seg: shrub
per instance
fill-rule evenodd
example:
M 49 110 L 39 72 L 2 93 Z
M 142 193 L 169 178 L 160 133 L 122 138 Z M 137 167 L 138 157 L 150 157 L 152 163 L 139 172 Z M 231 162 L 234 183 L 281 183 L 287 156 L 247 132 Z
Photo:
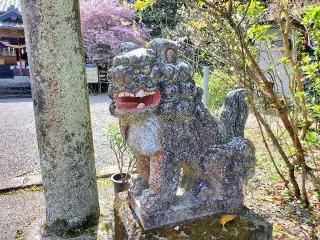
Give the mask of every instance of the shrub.
M 124 173 L 128 173 L 132 172 L 132 171 L 135 166 L 136 158 L 132 151 L 129 149 L 121 133 L 119 125 L 114 123 L 109 123 L 111 124 L 108 124 L 104 133 L 104 134 L 107 138 L 109 142 L 109 146 L 113 152 L 116 158 L 118 168 L 121 175 Z M 127 177 L 127 174 L 126 174 L 125 181 Z
M 236 80 L 235 78 L 230 78 L 230 75 L 229 75 L 221 70 L 213 70 L 210 75 L 209 78 L 209 83 L 208 85 L 209 91 L 208 108 L 211 110 L 217 110 L 221 107 L 223 106 L 225 95 L 226 97 L 227 93 L 233 89 L 235 84 Z M 197 86 L 202 87 L 203 78 L 202 77 L 200 73 L 195 73 L 194 78 Z

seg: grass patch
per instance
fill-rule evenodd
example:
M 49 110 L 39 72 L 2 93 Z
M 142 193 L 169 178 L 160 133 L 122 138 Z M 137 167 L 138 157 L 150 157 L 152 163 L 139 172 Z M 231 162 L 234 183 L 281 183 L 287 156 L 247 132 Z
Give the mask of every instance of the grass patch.
M 97 180 L 97 183 L 98 187 L 102 187 L 111 186 L 113 185 L 112 181 L 108 178 L 101 178 Z

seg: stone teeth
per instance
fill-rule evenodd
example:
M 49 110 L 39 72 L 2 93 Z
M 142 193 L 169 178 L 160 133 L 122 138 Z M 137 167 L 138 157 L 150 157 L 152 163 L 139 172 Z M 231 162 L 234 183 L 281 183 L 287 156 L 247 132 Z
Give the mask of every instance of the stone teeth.
M 130 98 L 131 97 L 132 97 L 136 96 L 132 93 L 129 93 Z
M 129 92 L 125 92 L 124 95 L 125 96 L 130 96 L 130 93 Z
M 139 98 L 146 96 L 145 91 L 144 93 L 144 89 L 143 91 L 142 89 L 138 91 L 135 95 L 137 97 L 141 97 Z
M 124 94 L 126 93 L 122 92 L 120 93 L 119 93 L 118 97 L 124 97 L 126 95 Z
M 153 95 L 157 92 L 154 91 L 151 91 L 150 90 L 149 95 Z
M 139 105 L 138 103 L 137 109 L 141 109 L 145 107 L 145 104 L 144 103 L 140 103 Z

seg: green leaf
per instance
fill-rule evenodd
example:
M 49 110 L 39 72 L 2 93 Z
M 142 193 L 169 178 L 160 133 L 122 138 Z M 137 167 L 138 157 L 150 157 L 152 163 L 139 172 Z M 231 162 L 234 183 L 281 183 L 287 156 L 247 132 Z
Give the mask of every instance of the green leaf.
M 289 61 L 287 57 L 284 56 L 279 59 L 279 63 L 287 63 Z
M 310 57 L 308 55 L 304 57 L 303 60 L 304 63 L 307 64 L 310 62 Z
M 296 92 L 296 96 L 299 98 L 301 98 L 305 97 L 305 92 Z
M 319 134 L 315 133 L 317 132 L 308 131 L 306 135 L 306 138 L 305 138 L 307 142 L 314 144 L 320 144 L 320 138 Z
M 196 21 L 192 20 L 187 23 L 187 24 L 192 27 L 197 29 L 201 29 L 207 27 L 207 23 L 204 21 Z
M 143 11 L 149 7 L 151 7 L 151 9 L 156 2 L 156 0 L 136 0 L 131 6 L 131 8 L 137 11 Z
M 249 38 L 256 40 L 269 41 L 270 41 L 275 37 L 271 34 L 267 34 L 267 32 L 270 28 L 270 25 L 268 24 L 259 25 L 257 24 L 253 24 L 248 30 L 248 34 Z
M 320 116 L 320 105 L 318 104 L 316 104 L 311 107 L 311 108 L 313 112 L 313 114 L 318 115 L 316 116 Z

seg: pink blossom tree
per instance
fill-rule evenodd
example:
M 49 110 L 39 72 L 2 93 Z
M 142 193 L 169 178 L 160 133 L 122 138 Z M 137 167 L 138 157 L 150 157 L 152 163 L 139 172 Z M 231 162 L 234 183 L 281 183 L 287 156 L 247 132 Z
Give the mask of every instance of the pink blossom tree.
M 148 36 L 149 30 L 140 23 L 136 21 L 136 16 L 134 11 L 127 5 L 120 5 L 117 0 L 82 0 L 80 5 L 81 21 L 81 27 L 83 38 L 84 47 L 89 60 L 101 64 L 107 62 L 114 54 L 119 43 L 126 41 L 131 41 L 139 44 L 143 44 L 143 39 Z

